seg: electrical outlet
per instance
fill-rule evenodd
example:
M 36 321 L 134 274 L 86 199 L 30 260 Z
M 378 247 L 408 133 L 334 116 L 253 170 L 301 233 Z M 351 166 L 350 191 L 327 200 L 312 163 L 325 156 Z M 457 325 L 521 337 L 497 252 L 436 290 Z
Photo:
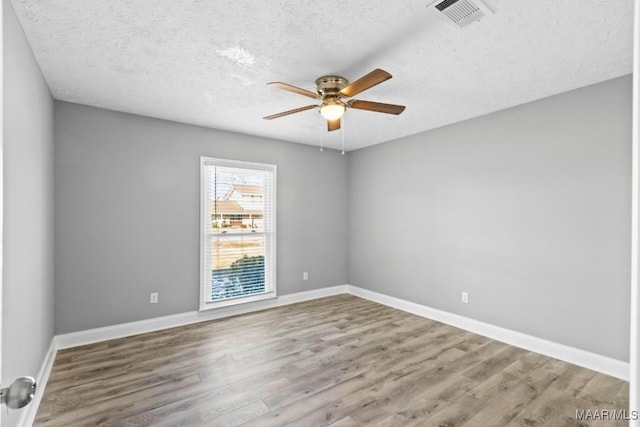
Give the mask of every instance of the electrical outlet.
M 158 303 L 158 292 L 152 292 L 154 293 L 150 293 L 150 303 L 152 304 L 154 304 Z
M 468 303 L 469 301 L 469 296 L 468 292 L 462 292 L 461 297 L 461 301 L 464 303 Z
M 303 280 L 308 280 L 308 272 L 303 272 Z

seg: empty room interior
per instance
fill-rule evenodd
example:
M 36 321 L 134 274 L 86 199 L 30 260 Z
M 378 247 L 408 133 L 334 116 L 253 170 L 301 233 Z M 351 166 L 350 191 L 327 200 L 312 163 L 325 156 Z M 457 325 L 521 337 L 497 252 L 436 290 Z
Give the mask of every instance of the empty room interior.
M 484 0 L 305 2 L 2 0 L 2 223 L 1 426 L 478 426 L 639 426 L 637 401 L 637 220 L 634 101 L 634 1 Z

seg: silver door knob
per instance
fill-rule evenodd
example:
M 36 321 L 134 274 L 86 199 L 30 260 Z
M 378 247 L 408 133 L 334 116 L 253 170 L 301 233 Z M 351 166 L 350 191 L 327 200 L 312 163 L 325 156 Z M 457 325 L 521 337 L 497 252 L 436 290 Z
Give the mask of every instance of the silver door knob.
M 29 404 L 33 400 L 36 390 L 36 382 L 33 377 L 25 376 L 17 379 L 7 388 L 0 389 L 0 404 L 6 404 L 9 409 L 19 409 Z

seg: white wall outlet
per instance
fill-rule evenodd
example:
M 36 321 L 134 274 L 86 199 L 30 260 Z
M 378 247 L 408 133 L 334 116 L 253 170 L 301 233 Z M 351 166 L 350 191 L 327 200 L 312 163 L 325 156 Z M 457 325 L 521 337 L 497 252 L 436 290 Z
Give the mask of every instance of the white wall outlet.
M 158 303 L 158 292 L 152 292 L 154 293 L 150 293 L 150 303 L 152 304 L 154 304 Z
M 303 280 L 308 280 L 308 272 L 303 272 Z
M 461 297 L 461 301 L 464 303 L 468 303 L 469 301 L 469 296 L 468 292 L 462 292 Z

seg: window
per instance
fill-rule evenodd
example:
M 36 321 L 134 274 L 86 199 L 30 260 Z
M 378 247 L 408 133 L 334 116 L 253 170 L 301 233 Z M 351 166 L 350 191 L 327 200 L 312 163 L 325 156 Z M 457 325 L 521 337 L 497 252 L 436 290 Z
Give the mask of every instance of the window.
M 276 221 L 275 212 L 276 165 L 271 165 L 201 157 L 201 297 L 200 310 L 276 297 L 275 279 L 275 227 Z

